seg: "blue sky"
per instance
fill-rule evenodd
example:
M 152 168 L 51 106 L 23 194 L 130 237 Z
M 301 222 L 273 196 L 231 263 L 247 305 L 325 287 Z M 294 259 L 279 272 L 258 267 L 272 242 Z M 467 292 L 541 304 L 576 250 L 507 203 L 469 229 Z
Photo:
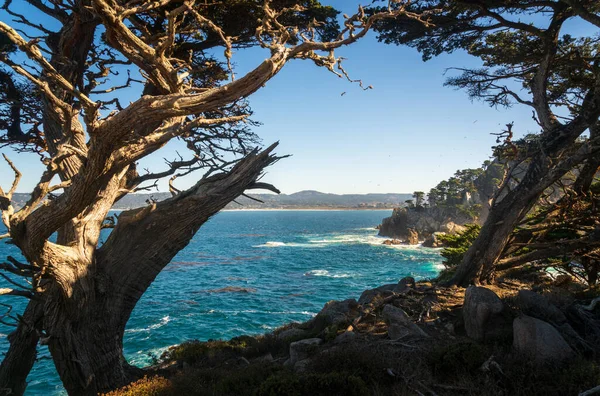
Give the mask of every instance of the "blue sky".
M 306 61 L 292 61 L 262 89 L 249 98 L 257 121 L 264 123 L 256 131 L 266 145 L 280 140 L 278 153 L 293 155 L 269 168 L 264 180 L 274 184 L 286 193 L 309 189 L 333 193 L 406 192 L 427 190 L 459 169 L 479 166 L 489 156 L 496 137 L 490 135 L 503 129 L 506 123 L 514 121 L 517 135 L 538 131 L 530 109 L 519 105 L 509 109 L 495 109 L 479 102 L 471 102 L 465 92 L 443 86 L 445 69 L 449 67 L 478 67 L 479 61 L 463 53 L 444 55 L 424 63 L 415 49 L 379 44 L 372 32 L 368 37 L 353 45 L 339 50 L 336 54 L 349 59 L 343 63 L 353 79 L 359 78 L 375 89 L 366 91 Z M 42 170 L 35 157 L 15 154 L 3 149 L 25 174 L 18 191 L 25 192 L 32 189 Z M 238 76 L 256 65 L 269 55 L 265 50 L 252 49 L 234 53 L 234 60 Z M 180 144 L 172 143 L 139 165 L 158 170 L 163 168 L 163 157 L 173 159 Z M 355 1 L 322 1 L 348 13 L 353 12 Z M 0 185 L 8 188 L 13 176 L 5 164 L 0 164 Z M 199 175 L 178 182 L 178 188 L 185 188 L 198 179 Z M 0 14 L 2 20 L 7 21 L 6 14 Z

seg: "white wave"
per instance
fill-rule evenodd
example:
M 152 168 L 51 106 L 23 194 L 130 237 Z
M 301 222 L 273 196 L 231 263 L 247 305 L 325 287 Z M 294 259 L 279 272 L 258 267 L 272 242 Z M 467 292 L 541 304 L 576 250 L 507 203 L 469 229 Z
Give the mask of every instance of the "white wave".
M 168 315 L 162 318 L 161 318 L 160 322 L 149 326 L 145 328 L 133 329 L 129 329 L 125 330 L 125 333 L 131 333 L 148 332 L 159 328 L 162 327 L 170 322 L 171 318 Z
M 319 270 L 312 270 L 303 274 L 306 276 L 317 276 L 321 277 L 340 278 L 346 278 L 351 277 L 354 275 L 344 273 L 340 274 L 331 274 L 329 271 L 325 270 L 317 269 Z
M 329 271 L 325 270 L 313 270 L 308 272 L 304 275 L 321 276 L 327 276 L 329 275 Z
M 288 243 L 276 241 L 269 241 L 263 244 L 259 245 L 252 246 L 258 248 L 264 248 L 287 247 L 297 247 L 308 248 L 325 247 L 325 245 L 323 244 L 307 243 L 296 243 L 290 242 Z
M 264 244 L 259 246 L 266 247 L 277 247 L 286 246 L 286 243 L 277 241 L 269 241 Z
M 140 350 L 136 352 L 134 356 L 131 356 L 127 359 L 129 363 L 135 366 L 141 367 L 146 366 L 153 363 L 151 357 L 160 358 L 161 355 L 170 348 L 178 344 L 168 346 L 155 348 L 148 350 Z

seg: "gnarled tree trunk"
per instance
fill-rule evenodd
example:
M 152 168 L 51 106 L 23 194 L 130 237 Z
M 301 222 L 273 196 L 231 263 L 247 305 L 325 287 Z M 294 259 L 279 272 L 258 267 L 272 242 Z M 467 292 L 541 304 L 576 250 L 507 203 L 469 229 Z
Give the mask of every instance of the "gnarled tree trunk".
M 255 183 L 265 167 L 278 159 L 270 154 L 276 144 L 262 152 L 253 152 L 241 161 L 230 171 L 203 179 L 193 188 L 170 199 L 147 207 L 122 213 L 115 228 L 103 246 L 94 252 L 93 266 L 81 265 L 84 269 L 69 287 L 70 296 L 64 296 L 64 287 L 48 291 L 46 308 L 44 312 L 44 327 L 49 337 L 49 348 L 62 381 L 69 394 L 80 395 L 95 395 L 99 392 L 105 392 L 126 384 L 140 375 L 141 370 L 131 367 L 123 357 L 123 336 L 126 324 L 138 301 L 160 272 L 182 248 L 188 244 L 202 224 L 247 189 L 268 186 Z
M 16 330 L 7 337 L 10 344 L 9 348 L 0 366 L 0 395 L 22 395 L 27 387 L 26 379 L 37 357 L 37 346 L 39 338 L 39 329 L 41 325 L 40 321 L 42 316 L 42 305 L 37 301 L 31 301 L 28 305 Z

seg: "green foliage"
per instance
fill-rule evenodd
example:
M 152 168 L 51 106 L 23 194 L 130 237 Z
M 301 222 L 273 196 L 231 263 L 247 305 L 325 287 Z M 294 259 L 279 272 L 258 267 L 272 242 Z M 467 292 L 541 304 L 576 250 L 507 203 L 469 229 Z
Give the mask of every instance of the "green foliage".
M 467 228 L 464 232 L 454 235 L 440 235 L 438 238 L 444 242 L 446 246 L 441 252 L 441 255 L 445 258 L 444 265 L 447 267 L 456 267 L 462 260 L 464 255 L 478 235 L 481 228 L 478 224 L 468 224 L 464 226 Z
M 210 340 L 206 342 L 196 341 L 189 341 L 173 347 L 163 354 L 161 361 L 180 361 L 185 362 L 191 365 L 197 364 L 206 360 L 217 359 L 225 357 L 229 357 L 242 356 L 248 358 L 252 358 L 264 355 L 269 352 L 278 353 L 286 352 L 291 342 L 295 341 L 295 339 L 282 340 L 271 334 L 267 334 L 259 337 L 243 336 L 237 337 L 227 341 L 217 340 Z
M 455 172 L 454 176 L 441 182 L 429 191 L 428 198 L 430 207 L 436 206 L 457 207 L 463 204 L 464 199 L 469 194 L 474 194 L 478 193 L 477 181 L 483 176 L 485 172 L 484 168 L 478 168 L 474 169 L 469 169 L 459 170 Z M 478 212 L 474 217 L 478 217 Z
M 589 64 L 599 57 L 600 37 L 596 35 L 574 37 L 568 34 L 560 34 L 560 27 L 568 18 L 562 18 L 563 13 L 568 7 L 565 3 L 545 3 L 504 0 L 491 2 L 473 3 L 451 0 L 428 0 L 411 4 L 408 9 L 417 12 L 429 11 L 427 26 L 412 20 L 408 17 L 381 21 L 376 27 L 379 40 L 388 44 L 407 45 L 415 48 L 421 52 L 424 60 L 428 60 L 443 53 L 451 53 L 457 50 L 463 50 L 482 61 L 483 67 L 476 69 L 455 69 L 458 73 L 448 79 L 446 84 L 466 91 L 471 98 L 482 100 L 492 106 L 510 106 L 514 103 L 522 102 L 532 90 L 533 77 L 538 65 L 542 63 L 547 49 L 543 33 L 558 28 L 557 50 L 550 67 L 547 87 L 549 103 L 575 115 L 585 94 L 594 86 L 595 77 Z M 597 6 L 588 1 L 579 6 L 591 13 L 597 12 Z M 504 19 L 495 18 L 490 15 L 502 15 Z M 577 19 L 576 15 L 571 15 L 571 19 Z M 382 9 L 374 8 L 371 12 Z M 565 7 L 554 7 L 561 4 Z
M 422 206 L 424 202 L 425 193 L 421 191 L 415 191 L 413 194 L 413 196 L 416 207 L 422 207 Z

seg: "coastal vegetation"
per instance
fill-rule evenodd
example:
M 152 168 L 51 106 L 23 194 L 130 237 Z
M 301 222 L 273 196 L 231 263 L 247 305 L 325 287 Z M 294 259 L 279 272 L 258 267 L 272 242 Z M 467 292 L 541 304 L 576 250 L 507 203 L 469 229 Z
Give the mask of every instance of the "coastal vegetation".
M 576 37 L 568 33 L 568 23 L 575 20 L 600 29 L 600 5 L 594 0 L 498 0 L 478 2 L 459 0 L 378 1 L 350 16 L 314 0 L 237 0 L 232 2 L 75 0 L 26 2 L 60 27 L 56 31 L 30 20 L 9 0 L 4 7 L 18 26 L 0 22 L 0 143 L 22 153 L 37 155 L 45 168 L 32 194 L 17 206 L 16 193 L 22 174 L 8 156 L 3 157 L 14 175 L 12 186 L 0 190 L 0 207 L 6 233 L 0 236 L 20 250 L 24 260 L 9 256 L 0 268 L 9 287 L 0 289 L 0 296 L 28 299 L 26 310 L 16 317 L 8 310 L 0 321 L 14 325 L 9 348 L 0 365 L 0 394 L 23 394 L 40 345 L 47 345 L 64 387 L 71 395 L 318 395 L 591 394 L 600 392 L 600 215 L 600 119 L 600 35 Z M 357 299 L 329 302 L 311 321 L 289 324 L 263 336 L 188 342 L 172 347 L 145 369 L 130 365 L 123 356 L 123 335 L 131 313 L 154 280 L 212 216 L 240 197 L 254 201 L 247 190 L 280 191 L 262 180 L 265 169 L 284 157 L 275 155 L 276 143 L 261 149 L 248 97 L 265 86 L 290 60 L 307 60 L 364 89 L 362 81 L 351 79 L 334 51 L 364 37 L 372 29 L 383 43 L 412 46 L 422 53 L 424 60 L 461 49 L 482 62 L 481 69 L 455 69 L 447 84 L 493 106 L 528 106 L 532 111 L 540 131 L 516 140 L 518 125 L 509 122 L 498 134 L 492 158 L 480 168 L 459 170 L 426 193 L 418 190 L 380 226 L 380 234 L 444 249 L 445 268 L 437 279 L 417 281 L 412 277 L 364 291 Z M 188 154 L 166 162 L 164 172 L 142 172 L 136 164 L 176 139 L 185 143 Z M 169 197 L 160 201 L 152 198 L 112 219 L 111 212 L 128 194 L 149 189 L 161 180 L 168 180 Z M 232 50 L 253 47 L 265 49 L 269 57 L 240 76 L 234 74 Z M 204 293 L 255 293 L 254 287 L 207 288 Z M 177 179 L 198 171 L 197 182 L 184 191 L 176 186 Z M 101 243 L 101 231 L 108 229 L 111 234 Z M 122 104 L 124 93 L 135 100 Z
M 471 98 L 481 100 L 493 107 L 518 105 L 530 107 L 541 131 L 518 147 L 513 141 L 515 126 L 510 122 L 505 130 L 497 132 L 501 146 L 497 148 L 497 155 L 512 163 L 500 184 L 501 199 L 493 199 L 487 218 L 478 236 L 458 267 L 451 283 L 462 285 L 493 283 L 497 265 L 514 229 L 530 211 L 546 190 L 575 168 L 580 171 L 574 185 L 581 195 L 588 191 L 600 164 L 598 136 L 600 109 L 600 71 L 598 67 L 599 45 L 597 36 L 575 37 L 568 33 L 567 22 L 579 20 L 596 28 L 600 27 L 597 2 L 554 1 L 541 4 L 534 1 L 498 1 L 492 2 L 434 1 L 412 2 L 409 9 L 414 12 L 427 13 L 431 24 L 423 25 L 402 17 L 380 22 L 377 27 L 380 40 L 391 44 L 408 45 L 420 51 L 425 61 L 444 53 L 463 50 L 482 61 L 482 67 L 477 69 L 457 68 L 454 75 L 447 80 L 447 85 L 466 90 Z M 512 171 L 524 166 L 524 172 L 512 188 L 507 188 L 514 179 Z

